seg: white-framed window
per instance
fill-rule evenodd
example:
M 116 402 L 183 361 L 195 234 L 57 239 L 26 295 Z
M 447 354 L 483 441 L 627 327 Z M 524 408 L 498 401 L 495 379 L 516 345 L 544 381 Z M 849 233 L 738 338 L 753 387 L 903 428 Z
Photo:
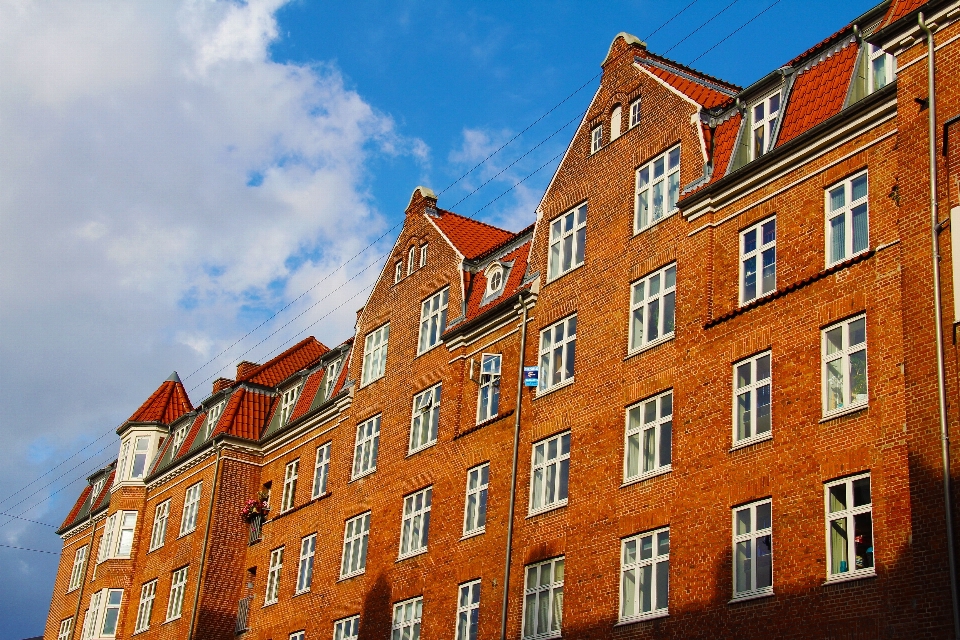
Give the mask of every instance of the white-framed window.
M 171 455 L 174 456 L 185 439 L 191 423 L 187 423 L 174 430 L 173 437 L 173 441 Z
M 624 482 L 628 482 L 668 472 L 672 469 L 672 419 L 673 399 L 671 390 L 648 399 L 628 408 L 626 414 Z
M 630 352 L 636 352 L 673 338 L 675 329 L 676 283 L 676 264 L 672 264 L 648 275 L 631 285 L 631 319 L 629 333 Z
M 428 487 L 404 497 L 399 557 L 403 558 L 422 553 L 427 550 L 432 499 L 432 487 Z
M 595 153 L 601 149 L 602 145 L 602 125 L 598 125 L 591 130 L 591 154 Z
M 138 633 L 147 630 L 150 626 L 150 622 L 158 581 L 154 579 L 142 585 L 134 633 Z
M 733 438 L 735 446 L 769 438 L 771 430 L 771 391 L 772 385 L 771 352 L 767 351 L 733 364 Z
M 389 336 L 390 324 L 388 323 L 366 335 L 365 339 L 362 378 L 362 384 L 365 385 L 384 376 Z
M 370 511 L 346 520 L 345 526 L 344 543 L 341 570 L 341 579 L 360 574 L 365 571 L 370 524 Z
M 428 252 L 428 244 L 424 243 L 420 248 L 420 260 L 419 264 L 421 268 L 426 265 Z
M 669 527 L 660 529 L 625 538 L 621 543 L 621 556 L 620 621 L 625 622 L 666 615 L 668 611 L 669 577 Z
M 419 640 L 420 636 L 422 610 L 423 606 L 423 598 L 421 596 L 397 603 L 394 606 L 393 612 L 391 640 Z
M 872 514 L 871 476 L 867 473 L 825 483 L 826 543 L 828 556 L 827 580 L 875 574 Z
M 197 521 L 199 503 L 201 495 L 202 481 L 188 487 L 185 493 L 183 511 L 179 535 L 183 536 L 195 530 Z
M 776 290 L 776 218 L 772 217 L 747 228 L 740 233 L 740 305 L 745 304 L 757 298 L 770 294 Z
M 771 500 L 768 499 L 733 508 L 733 595 L 734 599 L 765 595 L 773 593 L 772 552 L 772 525 Z
M 101 537 L 97 557 L 98 564 L 109 558 L 113 543 L 113 537 L 117 519 L 117 512 L 107 518 Z
M 501 373 L 501 354 L 482 354 L 481 359 L 477 414 L 477 425 L 497 415 L 499 408 Z
M 67 593 L 76 589 L 82 584 L 86 566 L 86 561 L 89 549 L 89 545 L 82 545 L 75 553 L 74 561 L 68 586 Z
M 463 532 L 464 536 L 477 534 L 483 532 L 485 528 L 487 501 L 489 481 L 489 463 L 485 463 L 468 470 L 466 488 L 464 524 Z
M 305 640 L 305 630 L 301 630 L 291 633 L 289 636 L 289 640 Z
M 401 280 L 403 276 L 403 265 L 402 260 L 398 260 L 395 264 L 395 284 Z
M 172 572 L 171 587 L 166 616 L 166 621 L 170 621 L 181 617 L 183 601 L 189 566 L 185 566 Z
M 779 115 L 780 105 L 780 93 L 779 89 L 774 93 L 769 95 L 753 105 L 751 110 L 752 152 L 752 159 L 758 158 L 771 149 L 773 141 L 773 135 Z
M 436 443 L 437 439 L 438 423 L 440 410 L 441 390 L 441 383 L 423 391 L 415 396 L 413 400 L 409 448 L 409 453 L 413 453 Z
M 205 420 L 201 441 L 205 440 L 211 436 L 222 413 L 226 405 L 227 400 L 222 400 L 210 408 Z
M 826 266 L 831 266 L 869 249 L 868 196 L 868 174 L 864 171 L 829 188 L 825 192 L 826 206 Z
M 574 367 L 576 343 L 577 315 L 574 314 L 542 330 L 540 336 L 538 394 L 561 384 L 573 381 L 575 372 Z
M 415 263 L 416 253 L 416 247 L 412 245 L 409 249 L 407 256 L 407 275 L 411 275 L 414 271 L 416 267 L 416 261 Z
M 145 473 L 151 441 L 150 436 L 137 436 L 134 440 L 133 460 L 130 475 L 130 479 L 142 479 Z
M 550 246 L 548 260 L 548 280 L 553 280 L 582 265 L 584 261 L 587 209 L 587 203 L 583 203 L 577 207 L 553 220 L 550 224 Z
M 300 556 L 299 560 L 296 593 L 302 593 L 310 590 L 311 586 L 316 545 L 317 534 L 315 533 L 305 537 L 301 541 Z
M 96 629 L 102 596 L 102 591 L 95 591 L 91 596 L 89 606 L 84 615 L 84 620 L 81 635 L 81 640 L 88 640 L 96 635 Z
M 283 561 L 284 548 L 282 546 L 271 551 L 264 601 L 264 606 L 278 602 L 280 580 Z
M 448 305 L 449 287 L 444 287 L 443 289 L 422 302 L 418 347 L 418 355 L 427 351 L 440 343 L 442 334 L 446 328 Z
M 129 558 L 130 556 L 137 517 L 137 511 L 117 511 L 107 519 L 101 539 L 97 561 L 99 563 L 112 558 Z
M 891 82 L 896 76 L 896 60 L 894 56 L 888 53 L 881 48 L 874 45 L 869 45 L 868 93 L 874 92 L 882 88 Z
M 522 638 L 549 638 L 561 636 L 563 603 L 564 569 L 565 558 L 561 557 L 526 566 L 525 575 Z
M 478 627 L 481 581 L 480 579 L 459 585 L 456 634 L 456 640 L 477 640 L 478 634 Z
M 638 233 L 677 211 L 677 204 L 679 196 L 680 162 L 680 146 L 677 145 L 641 166 L 636 172 L 636 205 L 634 227 L 634 233 Z
M 334 629 L 333 640 L 358 640 L 359 619 L 360 615 L 355 615 L 350 617 L 336 621 L 334 625 Z
M 57 640 L 72 640 L 73 621 L 72 617 L 61 621 L 57 637 Z
M 97 480 L 93 485 L 91 493 L 91 502 L 99 495 L 102 490 L 106 480 L 105 476 Z
M 129 439 L 122 441 L 121 449 L 116 469 L 116 477 L 119 482 L 127 478 L 129 453 L 130 445 L 130 440 Z
M 529 511 L 531 514 L 544 511 L 567 504 L 568 492 L 570 441 L 570 431 L 550 437 L 532 445 L 531 483 Z
M 283 490 L 280 513 L 293 509 L 295 503 L 296 489 L 298 480 L 299 466 L 299 458 L 292 461 L 285 466 L 285 473 Z
M 641 103 L 640 98 L 636 98 L 630 105 L 629 120 L 629 127 L 632 128 L 638 125 L 640 121 L 641 109 L 640 111 Z
M 158 504 L 155 510 L 155 517 L 151 534 L 149 550 L 152 551 L 163 546 L 165 541 L 165 537 L 169 515 L 169 511 L 171 500 L 169 499 L 159 504 Z
M 825 416 L 868 403 L 867 353 L 865 315 L 860 315 L 825 328 L 822 332 L 822 371 L 823 415 Z
M 300 392 L 302 388 L 302 384 L 298 384 L 283 392 L 281 397 L 280 416 L 280 425 L 283 426 L 288 422 L 294 410 Z
M 357 430 L 355 449 L 352 472 L 352 479 L 356 479 L 364 475 L 372 473 L 376 470 L 381 418 L 380 414 L 366 420 L 358 425 Z
M 102 589 L 92 594 L 89 608 L 86 612 L 82 636 L 85 640 L 93 638 L 113 638 L 116 633 L 123 593 L 123 589 Z
M 330 398 L 336 385 L 346 358 L 342 356 L 328 364 L 324 379 L 322 396 L 325 400 Z
M 610 140 L 611 142 L 619 137 L 621 133 L 622 119 L 622 107 L 618 104 L 613 110 L 611 114 L 610 125 Z
M 328 442 L 317 448 L 316 453 L 315 470 L 312 489 L 312 499 L 315 499 L 325 494 L 327 490 L 327 484 L 330 460 L 330 453 L 331 443 Z
M 488 296 L 494 295 L 502 289 L 504 282 L 504 270 L 502 266 L 498 264 L 493 264 L 486 274 L 486 286 L 485 295 Z

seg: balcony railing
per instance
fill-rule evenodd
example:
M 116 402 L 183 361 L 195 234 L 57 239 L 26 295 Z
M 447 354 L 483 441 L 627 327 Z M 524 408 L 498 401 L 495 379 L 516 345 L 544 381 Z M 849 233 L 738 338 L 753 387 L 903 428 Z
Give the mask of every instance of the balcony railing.
M 248 630 L 248 616 L 251 600 L 252 602 L 252 597 L 246 597 L 248 598 L 241 599 L 238 604 L 238 611 L 235 632 L 237 636 Z
M 255 516 L 249 523 L 249 535 L 248 544 L 252 545 L 260 541 L 261 537 L 262 522 L 262 516 Z

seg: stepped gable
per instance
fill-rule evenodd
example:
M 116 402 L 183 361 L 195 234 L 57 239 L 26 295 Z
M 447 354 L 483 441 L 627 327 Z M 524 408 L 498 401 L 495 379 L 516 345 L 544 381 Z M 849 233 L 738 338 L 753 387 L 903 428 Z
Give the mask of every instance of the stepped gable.
M 318 341 L 312 335 L 303 340 L 272 359 L 266 363 L 247 371 L 242 376 L 238 376 L 235 384 L 246 382 L 269 387 L 275 387 L 298 371 L 308 368 L 314 364 L 328 351 L 327 347 Z
M 444 210 L 437 209 L 437 216 L 427 214 L 429 219 L 434 223 L 453 246 L 467 259 L 475 259 L 514 237 L 514 233 Z
M 730 103 L 742 88 L 676 62 L 649 52 L 643 51 L 636 56 L 635 62 L 673 88 L 705 108 L 714 108 Z
M 157 422 L 165 424 L 169 424 L 193 409 L 187 393 L 176 372 L 166 379 L 127 421 L 129 422 Z

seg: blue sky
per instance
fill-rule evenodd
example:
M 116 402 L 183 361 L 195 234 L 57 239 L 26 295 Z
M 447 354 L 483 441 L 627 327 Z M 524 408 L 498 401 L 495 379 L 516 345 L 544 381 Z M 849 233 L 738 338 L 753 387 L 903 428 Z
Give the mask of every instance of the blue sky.
M 773 0 L 697 0 L 669 25 L 660 26 L 690 2 L 522 3 L 252 1 L 122 3 L 61 1 L 0 6 L 0 129 L 0 362 L 0 426 L 8 458 L 0 468 L 0 512 L 58 525 L 90 472 L 117 456 L 114 429 L 171 373 L 178 370 L 196 404 L 241 358 L 262 362 L 306 334 L 333 346 L 351 334 L 353 320 L 392 242 L 413 188 L 422 183 L 440 193 L 440 206 L 515 230 L 532 222 L 537 202 L 599 81 L 594 78 L 614 36 L 622 30 L 647 40 L 651 50 L 745 87 L 873 6 L 869 3 L 782 0 L 722 44 L 701 55 L 770 5 Z M 57 552 L 60 544 L 51 527 L 0 516 L 0 560 L 6 571 L 0 586 L 0 640 L 13 640 L 42 634 L 58 556 L 11 549 L 9 545 Z M 463 174 L 520 133 L 511 143 L 468 175 Z

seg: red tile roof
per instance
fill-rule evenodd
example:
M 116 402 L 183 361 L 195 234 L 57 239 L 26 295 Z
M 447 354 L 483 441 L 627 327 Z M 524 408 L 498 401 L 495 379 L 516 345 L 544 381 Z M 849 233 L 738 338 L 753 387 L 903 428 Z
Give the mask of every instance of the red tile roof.
M 826 48 L 837 41 L 841 36 L 847 35 L 853 33 L 853 24 L 848 24 L 836 32 L 816 44 L 786 63 L 786 66 L 795 66 L 814 54 Z
M 237 382 L 249 382 L 270 387 L 276 386 L 296 372 L 309 367 L 318 361 L 321 356 L 328 351 L 327 347 L 318 341 L 311 335 L 264 364 L 260 365 L 238 378 Z
M 130 422 L 158 422 L 166 424 L 170 424 L 193 408 L 183 384 L 177 379 L 164 381 L 154 392 L 128 420 Z
M 726 172 L 733 155 L 734 149 L 742 118 L 738 111 L 737 113 L 717 126 L 714 132 L 714 169 L 711 181 L 716 180 L 723 176 Z
M 201 429 L 204 423 L 207 413 L 201 413 L 197 415 L 182 442 L 178 451 L 172 453 L 174 459 L 181 457 L 188 452 Z
M 886 26 L 895 22 L 925 4 L 927 0 L 893 0 L 885 16 L 881 26 Z
M 485 253 L 513 237 L 514 233 L 447 211 L 438 209 L 438 216 L 427 216 L 443 233 L 460 253 L 469 259 L 473 259 Z
M 277 397 L 251 391 L 241 388 L 234 392 L 227 404 L 212 436 L 227 433 L 238 437 L 255 440 L 260 438 L 261 434 L 266 427 Z
M 644 65 L 646 69 L 675 89 L 707 109 L 724 104 L 733 99 L 731 95 L 716 90 L 694 81 L 669 72 L 661 68 L 649 65 Z
M 530 240 L 498 259 L 502 262 L 513 262 L 507 281 L 503 287 L 501 294 L 495 298 L 490 300 L 481 308 L 480 304 L 486 292 L 487 283 L 485 274 L 481 272 L 470 274 L 469 292 L 467 305 L 466 320 L 471 320 L 477 317 L 484 311 L 517 292 L 527 269 L 527 264 L 530 248 Z
M 63 530 L 72 524 L 82 508 L 88 497 L 92 491 L 92 485 L 87 485 L 81 493 L 75 504 L 61 525 L 59 530 Z
M 308 411 L 319 389 L 323 379 L 326 368 L 322 368 L 311 374 L 305 382 L 293 411 L 290 417 L 291 422 L 299 418 Z
M 101 506 L 105 498 L 109 493 L 110 488 L 111 488 L 115 478 L 116 470 L 114 469 L 106 479 L 98 495 L 95 497 L 94 502 L 91 506 L 91 511 L 95 510 Z

